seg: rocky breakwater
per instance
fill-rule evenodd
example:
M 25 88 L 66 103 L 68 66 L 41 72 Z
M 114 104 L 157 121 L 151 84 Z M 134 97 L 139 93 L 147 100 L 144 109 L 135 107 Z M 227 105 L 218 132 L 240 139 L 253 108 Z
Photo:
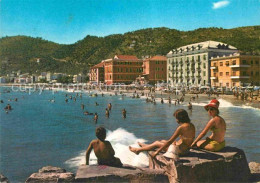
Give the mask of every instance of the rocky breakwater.
M 37 183 L 48 182 L 52 183 L 59 182 L 74 182 L 75 178 L 75 176 L 74 174 L 70 172 L 66 172 L 66 170 L 58 167 L 47 166 L 42 168 L 37 172 L 39 173 L 33 173 L 26 181 L 26 183 Z
M 149 152 L 149 167 L 152 169 L 157 169 L 165 171 L 171 183 L 180 182 L 184 183 L 187 182 L 246 182 L 250 181 L 251 176 L 249 167 L 246 158 L 244 151 L 240 149 L 233 147 L 225 147 L 222 151 L 218 152 L 212 152 L 196 149 L 191 149 L 189 153 L 185 156 L 181 157 L 176 161 L 166 158 L 161 154 L 153 158 L 150 155 L 152 151 Z
M 103 165 L 81 165 L 78 170 L 75 179 L 76 182 L 130 182 L 139 183 L 150 182 L 148 183 L 158 182 L 162 183 L 165 182 L 169 182 L 164 170 L 152 170 L 148 168 L 142 168 L 125 165 L 121 168 L 112 167 Z

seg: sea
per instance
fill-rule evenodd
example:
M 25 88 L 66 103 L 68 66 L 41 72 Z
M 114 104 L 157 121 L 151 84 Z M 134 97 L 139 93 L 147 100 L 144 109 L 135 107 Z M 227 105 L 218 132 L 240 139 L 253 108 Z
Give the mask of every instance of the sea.
M 31 174 L 36 172 L 41 168 L 45 166 L 53 166 L 65 168 L 68 171 L 75 173 L 80 165 L 85 163 L 85 152 L 91 140 L 95 139 L 95 128 L 101 125 L 107 129 L 107 140 L 109 140 L 115 150 L 115 156 L 120 158 L 123 163 L 138 166 L 144 167 L 148 166 L 148 157 L 145 152 L 137 155 L 129 151 L 129 146 L 137 147 L 137 141 L 150 143 L 156 140 L 169 139 L 178 125 L 173 115 L 174 111 L 180 108 L 187 109 L 188 100 L 178 105 L 164 103 L 160 104 L 160 96 L 158 96 L 156 105 L 145 101 L 146 97 L 136 98 L 131 98 L 132 94 L 127 94 L 123 96 L 119 94 L 111 96 L 109 92 L 105 92 L 103 97 L 99 93 L 96 98 L 93 94 L 98 91 L 50 91 L 46 90 L 42 92 L 14 91 L 10 88 L 6 87 L 0 87 L 0 98 L 5 102 L 0 104 L 0 172 L 4 175 L 12 182 L 24 182 Z M 226 145 L 240 148 L 245 151 L 248 162 L 254 161 L 260 162 L 260 110 L 247 105 L 243 103 L 237 103 L 236 100 L 227 100 L 222 98 L 218 98 L 220 102 L 220 114 L 225 120 L 227 124 L 226 139 Z M 196 136 L 202 130 L 210 118 L 203 107 L 211 100 L 206 97 L 200 97 L 193 102 L 193 110 L 188 112 L 192 122 L 196 128 Z M 97 123 L 94 122 L 93 115 L 84 115 L 84 110 L 93 113 L 97 112 L 99 116 Z M 112 108 L 109 119 L 105 117 L 105 110 L 110 102 L 112 104 Z M 94 164 L 97 162 L 93 151 L 90 156 L 90 164 Z M 13 109 L 7 113 L 4 108 L 7 104 L 11 105 Z M 122 109 L 126 109 L 127 113 L 125 120 L 122 116 Z M 76 97 L 76 101 L 69 99 L 70 96 Z M 85 104 L 85 109 L 81 110 L 81 104 Z M 68 99 L 67 103 L 65 102 L 66 94 Z M 16 97 L 19 101 L 13 101 Z

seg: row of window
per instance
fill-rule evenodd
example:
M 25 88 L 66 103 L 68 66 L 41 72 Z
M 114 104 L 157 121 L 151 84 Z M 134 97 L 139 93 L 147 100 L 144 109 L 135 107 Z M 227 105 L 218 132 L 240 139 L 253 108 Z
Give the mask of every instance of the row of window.
M 141 72 L 139 73 L 143 72 L 143 68 L 135 68 L 137 69 L 133 68 L 117 68 L 117 72 Z
M 235 60 L 231 60 L 233 61 L 227 61 L 226 60 L 225 65 L 228 66 L 231 64 L 232 65 L 239 65 L 239 63 L 237 64 L 237 61 Z M 257 60 L 255 60 L 255 62 L 252 60 L 251 61 L 251 65 L 255 64 L 254 63 L 257 65 L 259 65 L 259 61 Z M 247 65 L 248 64 L 247 60 L 242 60 L 242 64 L 245 65 Z M 217 62 L 213 62 L 213 66 L 217 66 Z M 223 62 L 219 62 L 219 66 L 223 66 Z
M 155 71 L 161 71 L 159 70 L 163 71 L 165 69 L 161 68 L 157 67 L 159 68 L 157 68 L 156 66 Z
M 114 62 L 114 65 L 141 65 L 144 63 L 140 62 Z
M 255 76 L 253 75 L 258 76 L 259 76 L 259 72 L 257 71 L 256 70 L 255 75 L 253 71 L 251 71 L 251 76 Z M 240 75 L 244 76 L 248 76 L 247 72 L 245 71 L 244 71 L 240 73 L 242 74 Z M 233 71 L 235 72 L 232 72 L 232 76 L 238 76 L 237 72 Z M 225 76 L 230 76 L 230 73 L 229 72 L 225 72 Z M 219 75 L 222 76 L 223 76 L 224 73 L 223 72 L 219 72 Z M 216 72 L 215 74 L 214 72 L 214 76 L 217 76 Z
M 165 78 L 165 75 L 164 74 L 160 75 L 162 74 L 156 74 L 155 77 L 157 79 L 161 79 Z
M 174 60 L 177 64 L 178 61 L 182 61 L 180 62 L 185 61 L 195 61 L 195 58 L 198 62 L 199 61 L 201 60 L 201 56 L 199 55 L 197 56 L 186 57 L 186 60 L 182 58 L 179 59 L 179 58 L 172 59 L 172 60 L 174 64 Z M 206 60 L 207 58 L 207 56 L 205 55 L 203 55 L 203 60 Z M 171 60 L 168 61 L 170 65 L 171 61 Z
M 166 62 L 164 61 L 155 61 L 155 64 L 164 64 Z

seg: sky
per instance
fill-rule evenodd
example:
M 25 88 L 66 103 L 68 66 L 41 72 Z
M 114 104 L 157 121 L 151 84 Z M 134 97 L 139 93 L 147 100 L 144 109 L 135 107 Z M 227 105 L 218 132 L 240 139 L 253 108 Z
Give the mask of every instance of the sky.
M 193 30 L 198 28 L 213 27 L 232 28 L 246 26 L 260 25 L 260 0 L 0 0 L 0 37 L 22 35 L 34 37 L 40 37 L 47 40 L 62 44 L 72 44 L 82 39 L 88 35 L 99 36 L 105 36 L 113 34 L 122 34 L 127 32 L 146 28 L 165 27 L 184 31 Z

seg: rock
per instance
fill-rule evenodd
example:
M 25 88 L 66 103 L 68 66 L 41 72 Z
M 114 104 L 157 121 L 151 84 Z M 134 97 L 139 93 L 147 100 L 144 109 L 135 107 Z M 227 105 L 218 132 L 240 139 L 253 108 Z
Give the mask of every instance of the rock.
M 0 182 L 3 183 L 9 183 L 9 182 L 8 178 L 4 176 L 4 175 L 0 173 Z
M 53 183 L 56 182 L 72 182 L 75 180 L 75 176 L 74 174 L 70 172 L 66 172 L 66 170 L 58 167 L 46 166 L 48 167 L 44 167 L 39 170 L 39 173 L 33 173 L 26 181 L 26 183 L 49 182 Z
M 251 163 L 250 161 L 249 166 L 251 173 L 250 181 L 253 182 L 260 182 L 260 163 L 252 162 Z
M 141 182 L 139 183 L 148 182 L 169 182 L 168 178 L 165 174 L 164 176 L 165 171 L 161 170 L 152 170 L 148 168 L 140 168 L 127 165 L 125 165 L 121 168 L 112 167 L 103 165 L 81 165 L 77 171 L 75 179 L 76 182 L 134 182 L 136 183 Z
M 250 172 L 248 164 L 246 158 L 245 153 L 240 149 L 233 147 L 225 147 L 222 151 L 218 152 L 211 152 L 203 150 L 196 149 L 191 149 L 189 153 L 181 158 L 177 161 L 169 160 L 171 159 L 166 158 L 161 154 L 153 158 L 149 155 L 149 167 L 152 169 L 157 169 L 164 170 L 168 176 L 171 183 L 180 182 L 243 182 L 248 182 L 250 178 Z M 148 153 L 151 154 L 151 152 Z

